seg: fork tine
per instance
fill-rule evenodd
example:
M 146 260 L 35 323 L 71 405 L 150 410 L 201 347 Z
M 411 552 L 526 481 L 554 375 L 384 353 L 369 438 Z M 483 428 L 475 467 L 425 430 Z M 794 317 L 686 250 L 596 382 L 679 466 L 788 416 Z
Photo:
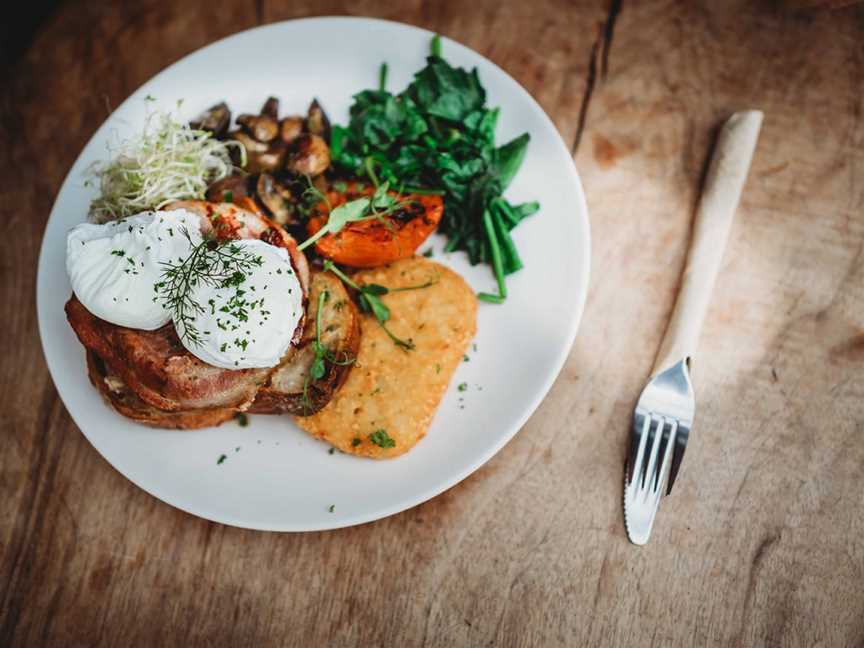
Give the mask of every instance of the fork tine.
M 664 494 L 664 485 L 669 474 L 674 452 L 675 444 L 680 428 L 680 424 L 678 420 L 672 419 L 670 430 L 667 440 L 666 448 L 663 457 L 661 466 L 658 475 L 656 489 L 659 496 Z
M 686 448 L 689 435 L 689 428 L 684 425 L 679 425 L 678 432 L 674 441 L 672 456 L 671 461 L 671 466 L 666 491 L 666 495 L 670 494 L 680 468 Z
M 652 423 L 656 422 L 656 425 L 651 425 L 649 434 L 650 446 L 650 451 L 647 457 L 643 462 L 643 466 L 640 469 L 640 474 L 641 482 L 640 489 L 646 492 L 646 480 L 650 484 L 650 476 L 652 475 L 657 458 L 659 444 L 659 440 L 662 435 L 665 424 L 665 419 L 656 415 L 653 411 L 650 415 L 650 419 Z
M 647 440 L 647 435 L 651 420 L 650 416 L 637 410 L 635 414 L 635 418 L 633 426 L 633 433 L 631 436 L 630 451 L 630 455 L 627 468 L 628 483 L 632 483 L 639 475 L 638 468 L 641 464 L 645 449 Z M 641 431 L 636 431 L 640 424 L 641 417 Z
M 655 465 L 655 469 L 652 473 L 652 479 L 651 486 L 652 490 L 659 490 L 663 482 L 664 472 L 668 469 L 670 450 L 670 442 L 674 444 L 674 440 L 679 422 L 674 418 L 670 418 L 666 420 L 669 424 L 668 429 L 664 424 L 663 433 L 660 440 L 660 445 L 658 453 L 658 459 Z

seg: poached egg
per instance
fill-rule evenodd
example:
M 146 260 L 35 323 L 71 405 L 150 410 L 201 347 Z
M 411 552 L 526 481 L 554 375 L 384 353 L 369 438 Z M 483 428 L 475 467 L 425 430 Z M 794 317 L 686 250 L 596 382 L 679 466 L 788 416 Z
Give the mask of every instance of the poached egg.
M 249 270 L 235 273 L 231 280 L 220 282 L 199 282 L 190 293 L 192 301 L 203 307 L 192 311 L 188 317 L 173 320 L 182 344 L 194 355 L 210 365 L 230 369 L 273 367 L 278 364 L 288 348 L 297 326 L 304 313 L 302 289 L 286 250 L 255 239 L 242 239 L 226 243 L 228 253 L 245 259 L 250 263 Z M 187 335 L 192 326 L 196 335 Z
M 102 224 L 82 223 L 68 232 L 66 266 L 73 291 L 79 300 L 91 313 L 104 320 L 117 325 L 144 330 L 154 330 L 171 321 L 171 314 L 158 299 L 154 300 L 154 285 L 159 281 L 166 262 L 176 263 L 187 256 L 193 247 L 202 241 L 199 217 L 185 210 L 146 212 L 131 217 Z

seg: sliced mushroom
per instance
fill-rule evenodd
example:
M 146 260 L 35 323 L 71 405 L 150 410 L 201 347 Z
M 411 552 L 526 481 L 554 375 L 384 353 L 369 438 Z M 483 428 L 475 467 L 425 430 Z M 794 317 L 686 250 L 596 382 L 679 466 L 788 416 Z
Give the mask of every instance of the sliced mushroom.
M 290 116 L 280 120 L 280 138 L 284 143 L 289 144 L 297 137 L 303 133 L 304 127 L 304 121 L 302 117 L 298 116 Z
M 247 154 L 259 153 L 263 153 L 267 151 L 269 147 L 266 143 L 259 141 L 255 139 L 243 130 L 236 130 L 229 133 L 228 137 L 241 143 L 246 150 Z
M 325 140 L 320 136 L 306 133 L 292 140 L 286 166 L 289 170 L 313 177 L 322 173 L 330 166 L 330 150 Z
M 325 141 L 329 142 L 331 129 L 329 119 L 318 101 L 315 98 L 310 105 L 308 110 L 306 122 L 306 130 L 310 133 L 322 137 Z
M 217 138 L 222 138 L 227 133 L 231 118 L 231 112 L 226 103 L 222 102 L 213 106 L 199 115 L 197 118 L 190 122 L 190 126 L 195 129 L 209 131 Z
M 256 192 L 260 201 L 267 209 L 278 224 L 296 224 L 292 200 L 292 193 L 270 174 L 261 172 L 256 185 Z
M 247 176 L 233 175 L 213 183 L 208 188 L 205 197 L 208 201 L 215 202 L 231 202 L 236 199 L 250 196 Z
M 282 147 L 273 152 L 268 144 L 258 141 L 242 130 L 230 132 L 228 137 L 241 143 L 245 149 L 247 162 L 244 168 L 250 173 L 255 173 L 263 170 L 268 171 L 273 170 L 279 167 L 284 159 L 284 148 Z
M 260 142 L 268 143 L 274 139 L 279 132 L 279 124 L 274 118 L 264 115 L 254 115 L 244 114 L 237 117 L 236 122 L 244 127 L 250 135 Z
M 272 148 L 266 153 L 258 156 L 257 165 L 253 172 L 267 171 L 270 172 L 280 169 L 284 164 L 286 157 L 286 149 L 283 147 L 279 148 Z
M 266 101 L 262 107 L 260 114 L 271 118 L 278 121 L 279 103 L 279 99 L 275 97 L 271 96 Z

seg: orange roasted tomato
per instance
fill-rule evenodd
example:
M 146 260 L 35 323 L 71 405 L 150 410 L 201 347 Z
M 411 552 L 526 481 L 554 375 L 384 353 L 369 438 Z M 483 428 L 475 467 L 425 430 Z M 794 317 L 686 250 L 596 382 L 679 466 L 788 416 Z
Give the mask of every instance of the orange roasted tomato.
M 389 192 L 391 196 L 404 203 L 403 207 L 381 219 L 372 219 L 348 224 L 339 233 L 322 236 L 315 245 L 318 254 L 339 264 L 360 268 L 375 267 L 413 256 L 418 248 L 436 228 L 443 213 L 443 198 L 437 195 L 399 194 L 395 192 Z M 374 187 L 353 182 L 348 184 L 345 192 L 328 191 L 327 198 L 331 207 L 335 208 L 350 200 L 374 194 Z M 328 218 L 328 206 L 322 201 L 315 208 L 307 224 L 307 232 L 310 237 L 323 227 Z

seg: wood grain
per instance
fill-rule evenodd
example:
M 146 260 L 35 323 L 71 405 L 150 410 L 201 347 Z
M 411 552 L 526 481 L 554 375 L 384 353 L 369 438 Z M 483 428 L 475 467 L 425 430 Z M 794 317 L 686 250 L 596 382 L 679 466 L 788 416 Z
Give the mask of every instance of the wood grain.
M 864 445 L 864 125 L 862 118 L 864 9 L 788 11 L 782 3 L 737 1 L 680 3 L 673 0 L 501 2 L 262 1 L 63 3 L 8 74 L 0 102 L 0 230 L 7 242 L 0 263 L 6 330 L 0 341 L 0 403 L 5 446 L 0 461 L 0 646 L 236 646 L 577 646 L 581 645 L 860 646 L 864 640 L 864 499 L 861 494 Z M 593 240 L 592 286 L 580 336 L 554 388 L 521 433 L 478 473 L 423 506 L 372 524 L 336 532 L 284 535 L 244 531 L 198 520 L 162 504 L 126 481 L 92 449 L 67 416 L 48 376 L 38 341 L 34 303 L 35 265 L 44 223 L 64 175 L 107 111 L 162 67 L 212 40 L 260 23 L 310 14 L 350 14 L 381 16 L 434 29 L 471 46 L 506 69 L 540 101 L 572 147 L 589 199 Z M 625 541 L 620 506 L 628 421 L 673 304 L 712 131 L 731 112 L 754 106 L 767 114 L 694 366 L 698 418 L 675 493 L 664 503 L 650 545 L 640 550 Z

